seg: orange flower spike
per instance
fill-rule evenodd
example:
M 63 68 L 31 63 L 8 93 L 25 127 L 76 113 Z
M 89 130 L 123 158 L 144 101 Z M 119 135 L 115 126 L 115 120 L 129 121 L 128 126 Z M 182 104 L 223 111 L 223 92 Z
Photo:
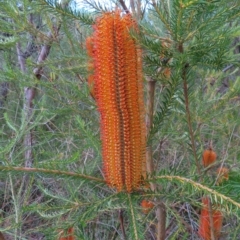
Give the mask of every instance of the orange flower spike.
M 131 161 L 131 165 L 132 169 L 135 169 L 135 174 L 131 176 L 133 183 L 137 183 L 141 177 L 143 173 L 142 171 L 145 161 L 142 162 L 142 164 L 135 165 L 138 161 L 137 159 L 142 158 L 143 154 L 144 156 L 145 146 L 140 149 L 136 146 L 143 146 L 145 143 L 145 134 L 144 109 L 140 106 L 144 106 L 143 99 L 144 99 L 143 94 L 142 76 L 141 65 L 142 67 L 141 50 L 136 47 L 136 41 L 129 36 L 125 37 L 129 40 L 125 42 L 124 48 L 125 50 L 126 65 L 125 70 L 128 77 L 127 85 L 128 96 L 131 96 L 127 100 L 127 104 L 131 110 L 129 113 L 131 121 L 130 124 L 130 140 L 131 144 L 130 149 L 131 159 L 135 159 L 134 161 Z M 128 28 L 135 27 L 135 22 L 133 22 L 131 18 L 128 14 L 124 20 Z M 133 56 L 136 59 L 133 63 Z
M 210 218 L 209 205 L 209 201 L 211 200 L 207 197 L 203 197 L 202 200 L 203 208 L 202 206 L 200 218 L 199 228 L 198 232 L 202 239 L 207 240 L 211 240 Z M 215 238 L 218 238 L 220 235 L 221 230 L 222 226 L 223 217 L 222 213 L 218 210 L 214 209 L 212 209 L 212 215 L 214 232 Z
M 205 240 L 211 240 L 210 225 L 209 212 L 208 208 L 209 198 L 207 197 L 203 197 L 202 200 L 203 208 L 202 206 L 200 218 L 199 228 L 198 232 L 201 237 Z
M 98 109 L 100 113 L 100 125 L 102 145 L 103 165 L 106 181 L 110 187 L 114 187 L 119 191 L 126 190 L 130 192 L 135 189 L 140 185 L 142 174 L 142 167 L 145 157 L 145 149 L 146 141 L 145 137 L 144 118 L 141 56 L 135 40 L 130 36 L 129 29 L 136 27 L 133 21 L 129 15 L 121 16 L 120 12 L 105 13 L 95 21 L 93 37 L 93 50 L 94 80 L 94 92 Z
M 206 167 L 207 167 L 215 162 L 216 160 L 217 155 L 216 154 L 212 149 L 210 146 L 208 150 L 207 148 L 203 153 L 202 162 L 203 162 L 203 166 Z
M 74 233 L 74 228 L 72 227 L 71 226 L 68 230 L 68 240 L 75 240 Z
M 217 210 L 213 210 L 213 214 L 212 212 L 213 218 L 213 222 L 214 230 L 215 238 L 218 239 L 220 235 L 220 233 L 222 228 L 223 216 L 221 212 L 222 211 Z
M 144 201 L 143 199 L 141 203 L 142 211 L 144 214 L 148 214 L 154 206 L 154 204 L 150 201 L 144 199 Z

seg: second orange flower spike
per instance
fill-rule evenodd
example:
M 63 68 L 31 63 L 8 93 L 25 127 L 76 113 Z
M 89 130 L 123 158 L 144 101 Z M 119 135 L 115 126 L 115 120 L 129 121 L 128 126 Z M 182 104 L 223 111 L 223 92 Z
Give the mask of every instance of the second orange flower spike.
M 208 149 L 207 149 L 203 152 L 202 161 L 204 167 L 207 167 L 212 164 L 216 161 L 217 155 L 212 149 L 210 146 Z

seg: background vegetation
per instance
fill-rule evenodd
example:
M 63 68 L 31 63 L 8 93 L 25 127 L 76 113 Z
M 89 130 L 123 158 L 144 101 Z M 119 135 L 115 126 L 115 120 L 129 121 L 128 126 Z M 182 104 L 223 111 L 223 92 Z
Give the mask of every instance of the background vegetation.
M 239 174 L 240 142 L 239 132 L 240 128 L 239 111 L 240 78 L 239 73 L 240 31 L 239 27 L 240 5 L 239 0 L 176 0 L 148 1 L 142 0 L 125 2 L 121 0 L 112 2 L 111 6 L 88 0 L 76 6 L 74 2 L 64 1 L 60 4 L 53 0 L 0 1 L 0 230 L 6 239 L 59 239 L 61 232 L 73 227 L 75 239 L 199 239 L 198 229 L 202 195 L 208 195 L 213 203 L 220 208 L 224 216 L 221 239 L 240 239 L 239 214 L 240 178 Z M 147 121 L 154 121 L 149 126 L 147 153 L 148 173 L 148 180 L 151 184 L 151 190 L 147 188 L 128 194 L 123 192 L 119 193 L 105 185 L 102 169 L 101 146 L 99 131 L 99 117 L 95 102 L 89 93 L 87 82 L 87 72 L 88 60 L 85 47 L 85 39 L 92 31 L 92 25 L 98 15 L 105 11 L 114 10 L 115 6 L 132 14 L 139 26 L 139 35 L 132 34 L 143 50 L 143 59 L 145 94 Z M 217 162 L 209 170 L 202 167 L 202 153 L 211 144 L 217 154 Z M 217 174 L 215 169 L 221 165 L 230 169 L 229 180 L 217 185 Z M 144 198 L 153 202 L 155 207 L 147 214 L 142 212 L 141 202 Z M 164 220 L 164 238 L 160 238 L 159 226 Z M 158 209 L 162 209 L 168 214 L 159 214 Z M 153 117 L 149 108 L 154 105 Z

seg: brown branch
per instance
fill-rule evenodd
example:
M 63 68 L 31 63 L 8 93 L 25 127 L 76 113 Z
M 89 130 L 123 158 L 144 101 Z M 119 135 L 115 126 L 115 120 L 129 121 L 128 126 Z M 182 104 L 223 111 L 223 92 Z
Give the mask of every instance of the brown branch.
M 137 3 L 137 15 L 138 19 L 141 19 L 142 17 L 141 4 L 141 0 L 138 0 Z
M 0 231 L 0 240 L 5 240 L 4 236 Z
M 147 134 L 149 134 L 151 128 L 153 123 L 154 102 L 155 89 L 156 81 L 151 79 L 148 79 L 147 86 L 147 97 L 146 122 Z M 156 211 L 156 216 L 158 221 L 157 230 L 157 240 L 163 240 L 165 239 L 166 229 L 166 207 L 162 201 L 159 201 Z M 147 173 L 151 175 L 152 175 L 154 171 L 153 154 L 152 145 L 147 146 L 146 155 L 146 165 Z M 156 191 L 157 187 L 156 183 L 150 182 L 150 186 L 152 191 Z
M 121 208 L 119 211 L 119 218 L 121 230 L 122 230 L 123 238 L 125 240 L 127 239 L 126 236 L 124 224 L 123 215 L 123 211 Z
M 126 13 L 129 14 L 130 14 L 130 12 L 125 3 L 124 0 L 119 0 L 119 2 L 123 8 Z
M 158 220 L 157 231 L 157 240 L 165 240 L 166 230 L 166 207 L 163 202 L 160 202 L 157 207 L 156 214 Z
M 188 91 L 187 76 L 187 70 L 189 66 L 189 65 L 187 62 L 183 67 L 182 72 L 183 88 L 184 92 L 185 106 L 186 111 L 186 115 L 188 126 L 190 137 L 192 149 L 196 165 L 199 176 L 201 174 L 201 170 L 197 155 L 195 143 L 194 135 L 192 127 L 191 116 L 189 105 Z M 178 47 L 179 52 L 182 53 L 183 53 L 184 49 L 183 48 L 183 43 L 180 43 Z
M 18 60 L 20 67 L 21 70 L 24 74 L 26 71 L 26 59 L 23 57 L 21 49 L 21 44 L 18 42 L 17 41 L 16 48 L 17 52 Z
M 30 169 L 33 165 L 34 157 L 33 155 L 34 137 L 33 131 L 29 128 L 32 124 L 33 109 L 33 101 L 35 97 L 36 93 L 36 86 L 30 87 L 24 87 L 24 104 L 23 109 L 25 117 L 26 126 L 24 138 L 24 145 L 25 149 L 24 156 L 25 157 L 24 162 L 24 167 L 20 168 L 15 168 L 15 170 L 21 171 L 28 172 L 36 170 L 37 169 Z M 19 66 L 23 75 L 27 76 L 28 73 L 26 67 L 26 59 L 32 55 L 37 49 L 37 48 L 34 42 L 35 41 L 34 36 L 30 35 L 29 41 L 24 52 L 22 51 L 20 42 L 16 43 L 16 48 Z M 37 61 L 38 66 L 33 70 L 33 73 L 38 80 L 41 78 L 42 64 L 48 56 L 50 51 L 51 46 L 54 39 L 55 35 L 57 36 L 60 28 L 60 23 L 59 26 L 55 31 L 55 28 L 53 27 L 54 34 L 53 35 L 50 29 L 49 38 L 46 44 L 42 47 L 39 55 Z M 28 192 L 31 186 L 29 187 L 30 184 L 29 175 L 25 174 L 22 179 L 21 185 L 18 190 L 18 195 L 23 197 L 24 199 L 28 198 Z M 29 19 L 29 23 L 34 30 L 33 23 L 33 14 L 30 14 Z M 5 169 L 1 167 L 0 170 L 11 170 L 10 166 Z M 23 206 L 18 206 L 19 210 Z M 14 194 L 13 189 L 11 194 L 15 195 Z M 17 203 L 14 204 L 17 205 Z
M 32 130 L 29 130 L 29 126 L 33 123 L 31 122 L 33 114 L 33 101 L 35 97 L 36 93 L 36 87 L 34 86 L 32 87 L 24 87 L 24 97 L 25 99 L 23 108 L 24 108 L 25 119 L 26 123 L 26 132 L 24 137 L 24 141 L 25 153 L 24 151 L 25 163 L 24 161 L 25 170 L 28 171 L 30 167 L 32 167 L 34 159 L 33 153 L 34 139 L 34 135 Z M 22 72 L 25 76 L 27 74 L 26 65 L 26 60 L 35 50 L 30 48 L 34 43 L 34 39 L 32 38 L 27 46 L 26 50 L 23 55 L 23 53 L 21 50 L 21 45 L 19 42 L 16 44 L 16 48 L 17 52 L 19 65 Z M 38 57 L 37 62 L 40 66 L 36 67 L 33 72 L 38 81 L 41 77 L 41 73 L 42 69 L 41 63 L 48 57 L 50 50 L 54 37 L 50 31 L 49 36 L 49 41 L 42 48 Z M 24 175 L 21 184 L 19 188 L 19 195 L 25 196 L 29 189 L 29 175 Z M 60 24 L 56 31 L 56 36 L 60 28 Z M 30 20 L 31 22 L 31 17 Z
M 50 31 L 48 34 L 49 42 L 42 46 L 40 53 L 37 60 L 37 64 L 40 65 L 34 69 L 33 72 L 35 76 L 39 81 L 41 77 L 42 67 L 41 63 L 45 61 L 49 54 L 54 37 L 52 33 Z M 26 116 L 26 120 L 30 125 L 32 115 L 33 113 L 33 101 L 35 97 L 36 93 L 36 88 L 34 87 L 25 87 L 24 90 L 25 98 L 25 102 L 24 107 Z M 32 131 L 29 131 L 25 136 L 24 141 L 25 149 L 26 147 L 25 154 L 25 167 L 31 167 L 33 163 L 33 153 L 32 149 L 34 144 L 33 143 L 33 136 Z M 26 69 L 25 64 L 25 58 L 21 55 L 20 44 L 18 43 L 17 45 L 18 57 L 21 68 L 21 70 L 25 73 Z M 56 30 L 56 35 L 58 34 L 60 27 L 60 23 L 59 26 Z
M 35 88 L 30 87 L 26 87 L 24 88 L 25 100 L 24 105 L 24 109 L 26 120 L 29 124 L 32 114 L 32 102 L 34 98 L 35 94 Z M 25 136 L 24 140 L 24 144 L 26 148 L 25 153 L 25 167 L 32 167 L 33 157 L 31 146 L 32 148 L 33 137 L 31 131 L 29 131 Z M 16 45 L 17 54 L 18 56 L 18 60 L 20 67 L 20 68 L 24 75 L 26 72 L 26 58 L 23 56 L 21 48 L 21 44 L 18 42 Z
M 136 17 L 136 13 L 135 4 L 135 0 L 130 0 L 130 6 L 134 17 Z
M 147 84 L 147 102 L 146 117 L 146 121 L 147 135 L 149 134 L 153 123 L 153 119 L 154 103 L 154 98 L 156 81 L 151 79 L 148 79 Z M 154 166 L 152 156 L 153 153 L 151 144 L 147 147 L 146 158 L 146 166 L 148 174 L 152 174 L 154 170 Z M 154 183 L 150 183 L 152 190 L 155 190 L 156 186 Z
M 140 20 L 142 18 L 141 5 L 141 0 L 136 0 L 138 1 L 134 0 L 130 0 L 130 5 L 133 17 L 137 20 Z
M 33 72 L 37 79 L 40 80 L 41 76 L 42 66 L 41 64 L 45 61 L 48 56 L 50 52 L 51 46 L 56 35 L 57 36 L 58 34 L 61 26 L 59 23 L 59 25 L 55 30 L 55 34 L 53 35 L 51 31 L 47 34 L 48 39 L 49 39 L 48 43 L 47 43 L 42 47 L 39 55 L 37 60 L 37 64 L 40 65 L 34 69 Z

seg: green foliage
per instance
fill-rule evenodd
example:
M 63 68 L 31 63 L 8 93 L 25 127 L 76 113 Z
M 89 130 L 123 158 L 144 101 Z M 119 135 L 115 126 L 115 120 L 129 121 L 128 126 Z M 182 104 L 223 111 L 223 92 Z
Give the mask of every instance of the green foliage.
M 92 14 L 91 14 L 83 9 L 80 11 L 71 7 L 72 6 L 63 6 L 59 1 L 53 0 L 40 0 L 39 3 L 41 7 L 42 11 L 54 13 L 52 14 L 59 14 L 59 16 L 63 16 L 69 19 L 77 20 L 81 22 L 82 24 L 91 25 L 94 23 L 94 19 L 92 18 Z
M 184 239 L 197 238 L 197 229 L 202 195 L 209 195 L 213 204 L 218 205 L 225 217 L 223 229 L 229 239 L 239 239 L 240 230 L 238 222 L 240 202 L 239 151 L 239 96 L 240 92 L 239 63 L 239 54 L 233 54 L 233 39 L 239 36 L 239 25 L 240 5 L 239 1 L 211 0 L 160 1 L 144 2 L 146 9 L 142 20 L 138 21 L 140 33 L 132 33 L 143 50 L 144 78 L 156 82 L 153 124 L 148 135 L 148 145 L 153 148 L 154 173 L 149 175 L 146 181 L 157 184 L 157 190 L 153 192 L 147 187 L 130 194 L 118 193 L 108 187 L 104 180 L 104 173 L 102 169 L 101 143 L 99 131 L 99 117 L 94 100 L 90 95 L 87 83 L 88 71 L 88 61 L 85 48 L 85 40 L 92 30 L 89 26 L 93 24 L 96 16 L 102 12 L 111 10 L 109 6 L 93 1 L 85 1 L 86 8 L 75 9 L 73 3 L 67 6 L 53 0 L 29 1 L 0 1 L 0 95 L 0 203 L 2 207 L 0 211 L 0 231 L 14 239 L 56 239 L 60 231 L 74 226 L 76 239 L 124 239 L 124 230 L 128 239 L 155 239 L 157 221 L 154 213 L 160 200 L 167 206 L 167 219 L 168 239 Z M 203 169 L 201 163 L 202 153 L 211 143 L 218 156 L 216 165 L 209 169 Z M 221 165 L 228 167 L 230 171 L 229 180 L 217 185 L 215 169 Z M 34 88 L 36 91 L 30 115 L 25 92 L 27 88 Z M 143 213 L 140 205 L 143 198 L 152 201 L 155 207 L 147 214 Z M 43 62 L 37 61 L 43 46 L 50 46 L 50 53 Z M 30 149 L 34 160 L 31 166 L 27 166 L 26 155 Z M 26 71 L 21 71 L 19 58 L 24 57 Z M 32 133 L 32 146 L 26 145 L 26 137 Z M 35 68 L 41 68 L 40 78 L 33 73 Z M 17 42 L 21 48 L 20 55 L 17 55 L 16 46 Z M 227 66 L 233 66 L 228 71 L 223 70 Z M 170 77 L 165 74 L 166 70 L 170 70 Z M 30 54 L 28 47 L 32 45 Z M 122 224 L 120 211 L 123 217 Z M 185 230 L 190 226 L 190 231 Z
M 5 38 L 5 37 L 1 39 L 0 42 L 0 47 L 3 48 L 11 47 L 15 45 L 17 41 L 17 39 L 13 37 L 9 37 Z

